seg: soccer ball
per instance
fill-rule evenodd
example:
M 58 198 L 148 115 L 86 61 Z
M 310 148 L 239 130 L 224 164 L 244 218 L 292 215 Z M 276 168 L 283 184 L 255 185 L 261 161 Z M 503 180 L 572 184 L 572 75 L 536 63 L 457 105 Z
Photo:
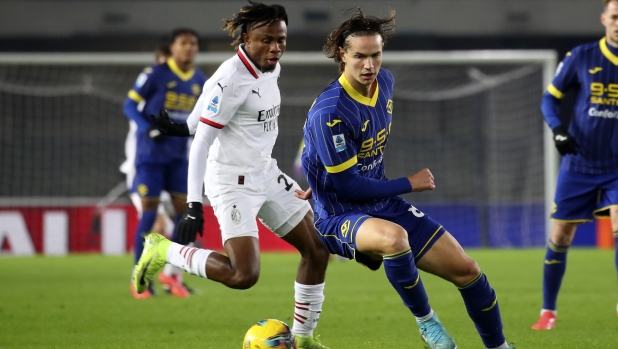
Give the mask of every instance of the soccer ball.
M 266 349 L 270 348 L 275 349 L 295 349 L 297 348 L 294 337 L 288 325 L 280 320 L 272 319 L 260 320 L 248 330 L 245 336 L 242 349 Z

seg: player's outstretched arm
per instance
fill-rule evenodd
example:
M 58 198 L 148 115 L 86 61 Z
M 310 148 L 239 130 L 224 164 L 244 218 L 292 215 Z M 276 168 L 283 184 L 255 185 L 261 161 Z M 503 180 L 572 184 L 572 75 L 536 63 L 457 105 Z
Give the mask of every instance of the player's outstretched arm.
M 413 189 L 410 179 L 405 177 L 392 180 L 380 180 L 361 176 L 357 171 L 357 166 L 355 165 L 343 171 L 336 173 L 328 173 L 335 186 L 337 193 L 348 200 L 358 201 L 383 199 L 411 192 Z
M 158 118 L 153 115 L 149 115 L 153 123 L 162 134 L 171 136 L 188 137 L 190 136 L 189 128 L 187 123 L 176 123 L 171 120 L 166 110 L 160 109 Z

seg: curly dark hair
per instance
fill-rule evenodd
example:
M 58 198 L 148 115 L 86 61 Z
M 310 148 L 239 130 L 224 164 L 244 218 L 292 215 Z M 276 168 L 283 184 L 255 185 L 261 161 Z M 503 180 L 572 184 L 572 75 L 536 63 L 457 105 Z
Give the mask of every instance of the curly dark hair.
M 185 35 L 190 35 L 195 37 L 199 42 L 199 37 L 198 32 L 194 30 L 189 28 L 177 28 L 172 31 L 172 32 L 170 36 L 169 43 L 173 44 L 178 37 Z
M 372 16 L 368 16 L 364 14 L 361 8 L 356 8 L 356 12 L 352 17 L 341 24 L 332 32 L 328 35 L 326 43 L 323 48 L 323 51 L 328 58 L 332 58 L 339 66 L 340 73 L 344 71 L 345 65 L 339 54 L 339 49 L 342 48 L 347 51 L 349 37 L 368 36 L 372 36 L 377 34 L 381 36 L 384 44 L 386 44 L 388 38 L 394 34 L 395 28 L 395 11 L 391 10 L 387 16 L 380 18 Z
M 247 1 L 251 4 L 242 7 L 239 13 L 233 14 L 234 18 L 230 20 L 226 19 L 222 19 L 225 23 L 222 27 L 222 29 L 227 30 L 232 37 L 235 37 L 231 45 L 235 47 L 244 42 L 243 35 L 250 30 L 269 25 L 274 22 L 282 20 L 287 26 L 288 22 L 288 17 L 284 7 L 276 4 L 267 5 L 249 0 Z M 235 36 L 240 28 L 240 33 L 236 38 Z

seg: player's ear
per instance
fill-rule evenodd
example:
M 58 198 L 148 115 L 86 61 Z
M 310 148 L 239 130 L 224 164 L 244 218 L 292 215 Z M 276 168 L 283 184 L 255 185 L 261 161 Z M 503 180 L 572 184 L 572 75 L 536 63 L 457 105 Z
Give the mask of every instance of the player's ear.
M 248 33 L 243 33 L 241 34 L 242 38 L 242 42 L 246 44 L 246 45 L 250 45 L 250 37 Z
M 342 62 L 345 62 L 345 50 L 341 47 L 339 47 L 339 55 Z

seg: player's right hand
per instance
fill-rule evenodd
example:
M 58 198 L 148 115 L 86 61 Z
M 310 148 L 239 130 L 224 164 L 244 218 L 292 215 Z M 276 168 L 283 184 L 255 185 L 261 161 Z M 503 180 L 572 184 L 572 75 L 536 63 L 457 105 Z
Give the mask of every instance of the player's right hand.
M 555 145 L 559 153 L 563 156 L 567 154 L 577 154 L 578 148 L 578 144 L 575 138 L 569 133 L 567 127 L 560 125 L 551 130 L 554 135 L 553 140 L 554 138 Z
M 194 242 L 197 234 L 202 235 L 204 222 L 202 206 L 201 202 L 189 202 L 187 205 L 187 209 L 177 225 L 175 232 L 175 240 L 180 244 L 185 245 L 189 243 Z
M 408 177 L 408 181 L 409 180 L 412 187 L 412 192 L 419 192 L 427 190 L 431 190 L 435 189 L 434 178 L 432 174 L 429 169 L 425 168 L 413 175 Z
M 305 191 L 304 191 L 300 189 L 295 189 L 295 197 L 296 197 L 303 200 L 307 200 L 312 198 L 312 190 L 313 189 L 309 188 Z

